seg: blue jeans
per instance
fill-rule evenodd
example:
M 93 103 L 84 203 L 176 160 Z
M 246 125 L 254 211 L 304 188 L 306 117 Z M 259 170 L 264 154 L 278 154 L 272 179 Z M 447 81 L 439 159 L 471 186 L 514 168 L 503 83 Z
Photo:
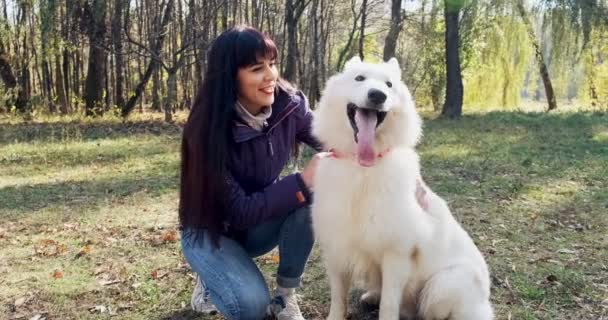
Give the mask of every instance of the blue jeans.
M 202 279 L 210 292 L 211 301 L 227 319 L 263 319 L 270 300 L 270 295 L 268 287 L 262 274 L 254 262 L 252 258 L 265 254 L 278 245 L 280 260 L 277 273 L 277 285 L 286 288 L 292 288 L 299 287 L 302 274 L 314 243 L 310 211 L 310 208 L 301 208 L 281 217 L 264 223 L 246 231 L 243 240 L 239 242 L 235 240 L 224 236 L 220 237 L 219 248 L 214 248 L 206 231 L 184 230 L 182 234 L 182 249 L 185 257 L 192 268 Z M 202 236 L 194 236 L 196 232 L 203 232 Z

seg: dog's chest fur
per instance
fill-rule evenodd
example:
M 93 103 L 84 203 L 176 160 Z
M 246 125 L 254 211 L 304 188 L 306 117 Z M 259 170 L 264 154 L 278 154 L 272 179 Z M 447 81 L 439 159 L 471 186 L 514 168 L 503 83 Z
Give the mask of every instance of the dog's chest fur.
M 352 260 L 381 260 L 380 252 L 396 250 L 407 252 L 425 234 L 429 234 L 430 225 L 423 222 L 427 219 L 415 199 L 416 177 L 415 173 L 419 172 L 417 155 L 410 149 L 406 148 L 392 151 L 372 168 L 363 168 L 350 159 L 328 159 L 320 164 L 317 174 L 320 178 L 315 181 L 315 200 L 313 206 L 313 217 L 314 229 L 321 246 L 330 251 L 348 251 Z M 416 224 L 416 228 L 410 227 Z

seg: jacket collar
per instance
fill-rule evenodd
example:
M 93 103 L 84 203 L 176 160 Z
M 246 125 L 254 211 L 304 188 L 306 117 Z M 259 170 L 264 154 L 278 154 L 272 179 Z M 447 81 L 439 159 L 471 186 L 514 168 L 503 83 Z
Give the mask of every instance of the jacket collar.
M 235 115 L 232 128 L 233 137 L 235 142 L 240 143 L 266 134 L 269 132 L 280 123 L 292 112 L 296 109 L 299 103 L 303 99 L 299 94 L 295 93 L 291 94 L 280 89 L 275 97 L 275 101 L 272 106 L 272 115 L 267 119 L 268 125 L 263 131 L 258 131 L 252 128 L 242 121 L 239 117 Z

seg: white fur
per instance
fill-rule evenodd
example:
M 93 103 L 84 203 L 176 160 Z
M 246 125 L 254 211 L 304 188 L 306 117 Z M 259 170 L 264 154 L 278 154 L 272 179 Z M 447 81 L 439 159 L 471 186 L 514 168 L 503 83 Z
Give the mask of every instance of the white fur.
M 415 148 L 421 134 L 421 122 L 408 89 L 401 81 L 398 63 L 393 57 L 388 63 L 372 64 L 353 58 L 347 63 L 343 72 L 329 79 L 315 114 L 313 132 L 327 148 L 335 149 L 345 154 L 356 153 L 356 145 L 346 111 L 349 102 L 364 106 L 368 90 L 372 88 L 381 90 L 388 96 L 383 108 L 388 113 L 385 120 L 376 130 L 375 151 L 391 150 L 371 167 L 362 167 L 355 158 L 324 158 L 320 163 L 314 180 L 315 198 L 312 209 L 314 230 L 323 255 L 331 286 L 331 306 L 328 319 L 344 319 L 346 314 L 346 301 L 348 290 L 353 282 L 361 281 L 369 291 L 363 299 L 370 300 L 380 297 L 380 319 L 385 320 L 419 316 L 426 320 L 444 319 L 459 320 L 488 320 L 493 318 L 493 312 L 489 301 L 490 285 L 488 269 L 482 256 L 469 236 L 453 217 L 445 201 L 427 188 L 428 211 L 422 210 L 415 198 L 416 181 L 420 179 L 420 164 Z M 357 75 L 365 75 L 366 81 L 354 81 Z M 392 89 L 387 86 L 386 81 L 392 81 Z

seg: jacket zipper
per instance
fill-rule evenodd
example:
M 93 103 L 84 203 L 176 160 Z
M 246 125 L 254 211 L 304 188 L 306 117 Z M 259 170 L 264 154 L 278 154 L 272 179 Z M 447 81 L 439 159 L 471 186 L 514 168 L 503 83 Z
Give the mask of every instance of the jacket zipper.
M 270 155 L 271 157 L 274 156 L 274 151 L 272 141 L 271 142 L 270 137 L 271 136 L 267 135 L 267 138 Z
M 269 128 L 266 134 L 266 136 L 268 143 L 269 152 L 271 157 L 274 156 L 274 151 L 273 144 L 272 144 L 270 132 L 281 122 L 288 116 L 292 113 L 298 108 L 294 107 L 293 107 L 285 113 L 273 126 Z

